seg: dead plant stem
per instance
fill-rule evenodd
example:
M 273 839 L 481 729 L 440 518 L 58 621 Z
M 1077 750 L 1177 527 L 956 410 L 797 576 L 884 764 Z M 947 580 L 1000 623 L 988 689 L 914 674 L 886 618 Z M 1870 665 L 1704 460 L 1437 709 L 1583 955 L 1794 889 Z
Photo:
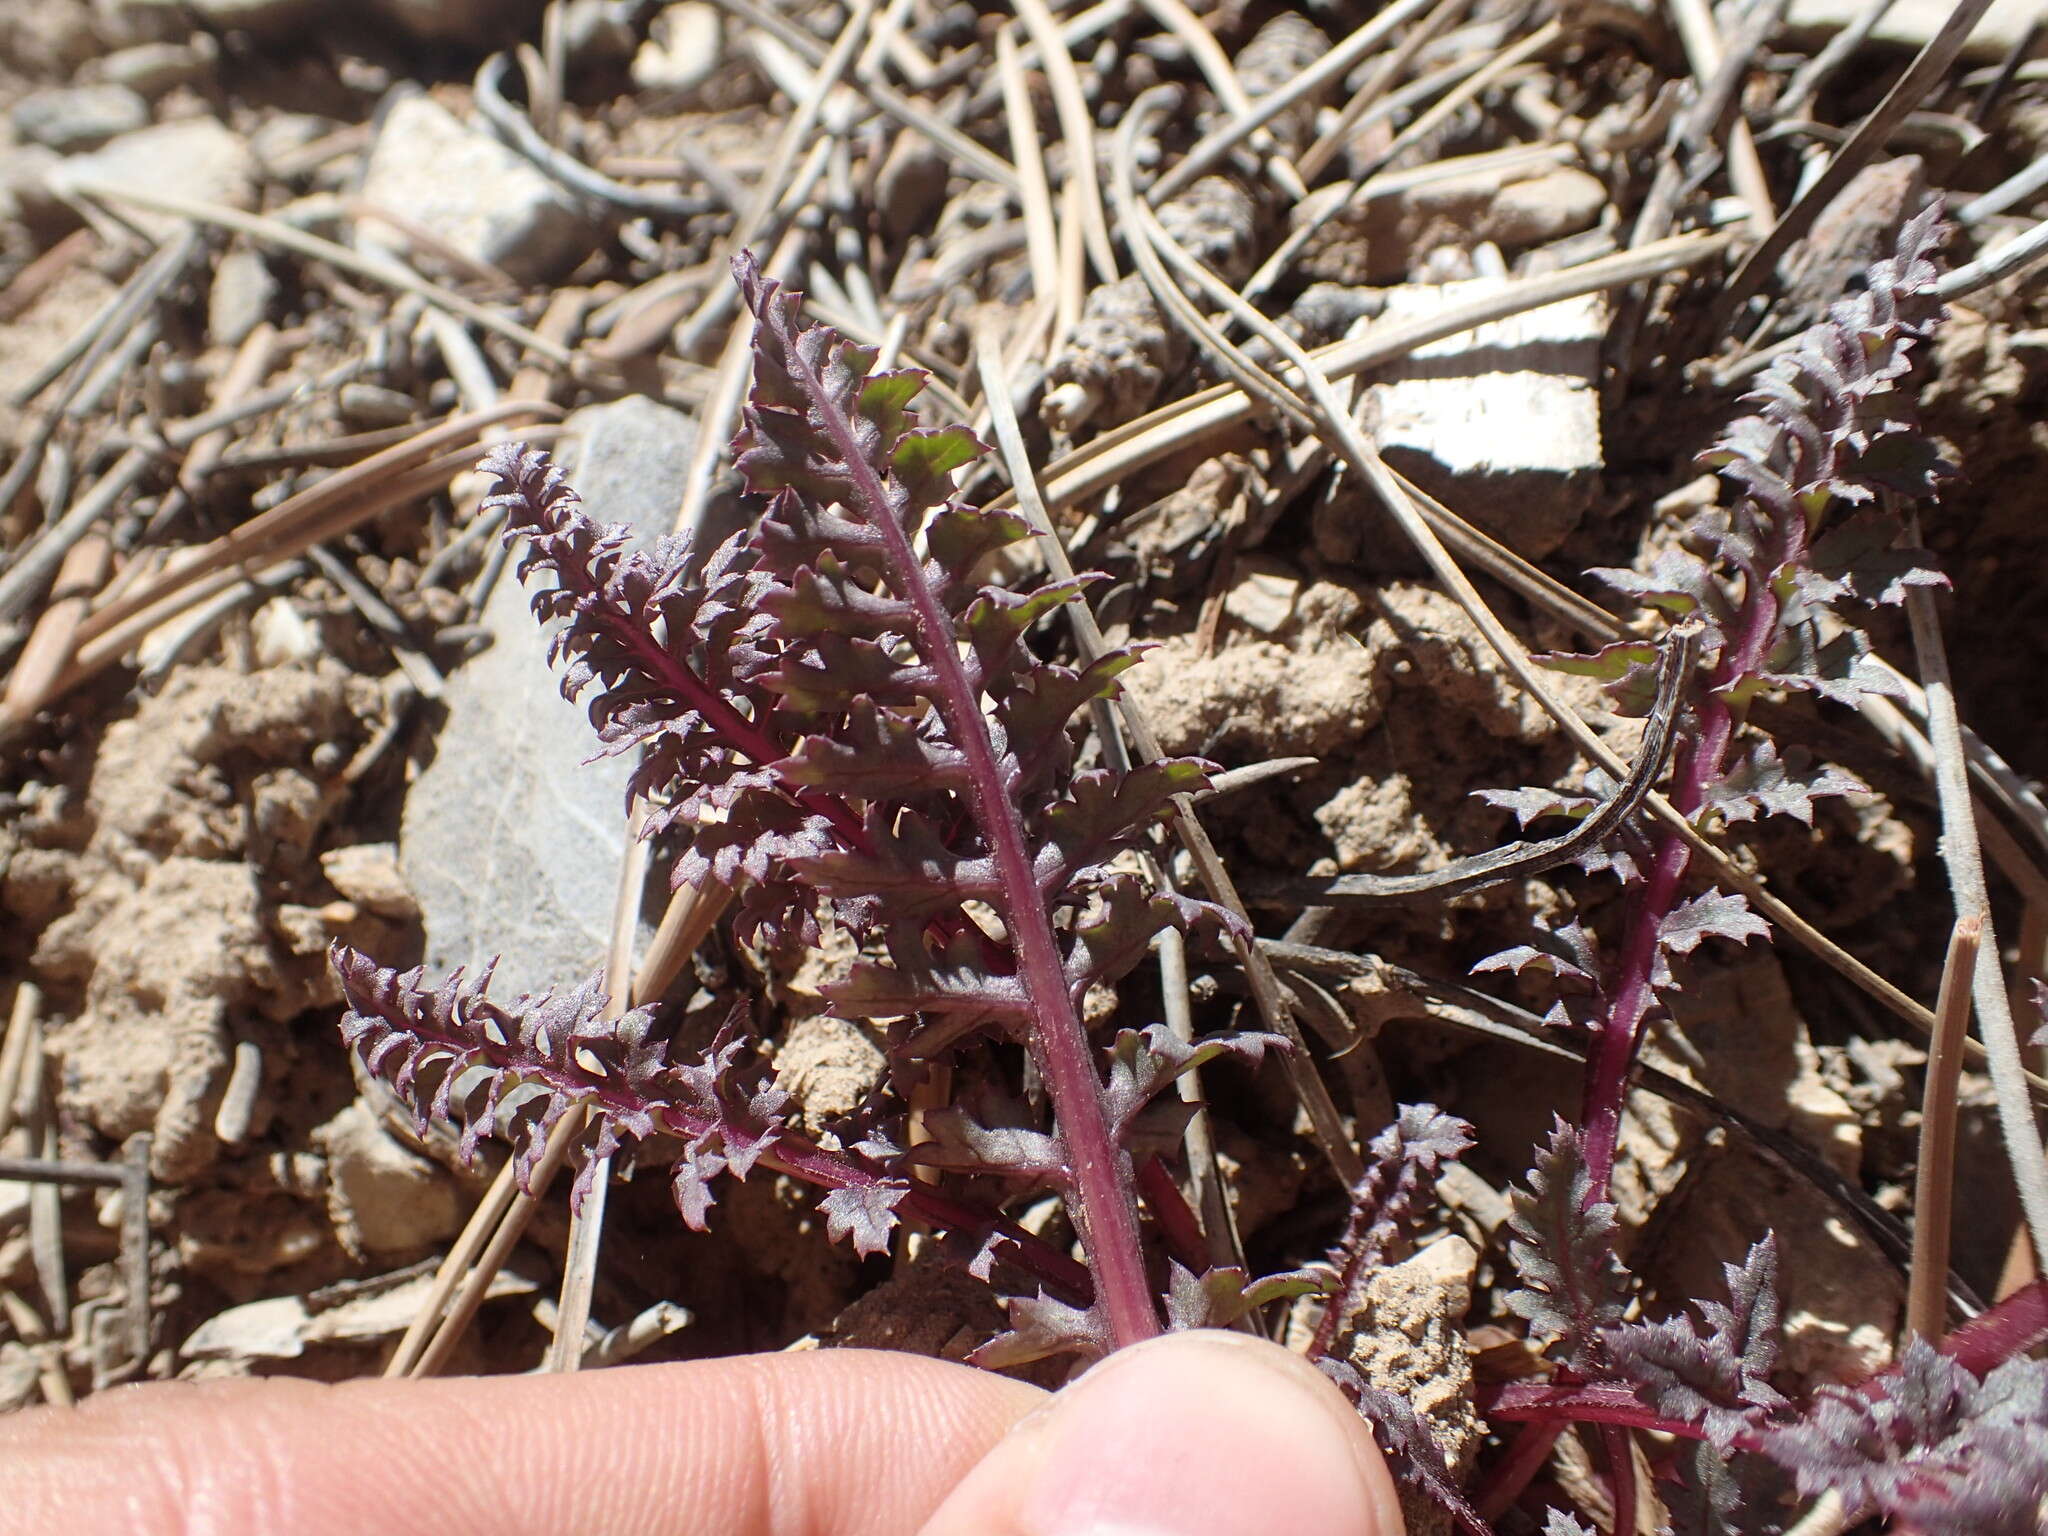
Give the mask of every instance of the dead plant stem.
M 1927 1061 L 1919 1139 L 1914 1204 L 1913 1248 L 1904 1331 L 1935 1343 L 1945 1332 L 1958 1089 L 1971 1004 L 1970 980 L 1974 973 L 1982 926 L 1980 918 L 1969 914 L 1956 920 L 1944 963 L 1936 1008 L 1937 1024 Z
M 1931 588 L 1909 587 L 1906 606 L 1927 703 L 1928 738 L 1935 752 L 1936 780 L 1943 830 L 1940 848 L 1958 918 L 1976 917 L 1981 925 L 1981 939 L 1973 971 L 1973 991 L 2007 1155 L 2039 1267 L 2048 1273 L 2048 1161 L 2031 1101 L 2019 1034 L 2003 974 L 1995 925 L 1990 912 L 1949 665 Z M 1906 540 L 1915 547 L 1919 542 L 1918 516 L 1909 518 Z

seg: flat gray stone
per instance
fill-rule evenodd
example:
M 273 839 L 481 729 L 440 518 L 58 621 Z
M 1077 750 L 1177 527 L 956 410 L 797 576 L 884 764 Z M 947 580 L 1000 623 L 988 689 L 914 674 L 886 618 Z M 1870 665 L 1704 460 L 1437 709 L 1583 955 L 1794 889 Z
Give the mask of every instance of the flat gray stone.
M 34 93 L 20 100 L 11 114 L 14 127 L 23 139 L 63 153 L 88 150 L 149 123 L 149 105 L 134 91 L 120 85 L 104 84 L 53 89 Z
M 279 284 L 262 255 L 251 246 L 237 242 L 220 259 L 214 269 L 208 297 L 208 338 L 214 345 L 238 346 L 269 314 L 279 292 Z
M 580 209 L 556 184 L 514 151 L 464 123 L 430 97 L 414 92 L 391 102 L 383 112 L 359 188 L 362 201 L 423 226 L 460 254 L 496 266 L 522 281 L 544 281 L 562 275 L 593 248 L 593 231 Z M 398 242 L 382 233 L 375 220 L 360 220 L 358 226 L 358 248 L 397 251 Z
M 99 61 L 98 70 L 107 82 L 152 100 L 178 87 L 197 84 L 212 77 L 219 51 L 210 34 L 197 32 L 189 45 L 169 42 L 144 43 L 107 54 Z
M 492 994 L 504 997 L 580 982 L 603 964 L 625 842 L 627 759 L 587 761 L 598 745 L 583 708 L 563 700 L 525 589 L 507 568 L 481 616 L 495 643 L 450 676 L 444 700 L 448 713 L 432 760 L 408 794 L 399 841 L 399 865 L 424 914 L 427 968 L 432 976 L 501 956 Z M 644 542 L 671 530 L 694 437 L 691 418 L 642 396 L 574 412 L 563 457 L 594 518 L 631 524 Z
M 93 153 L 71 156 L 48 177 L 53 189 L 68 191 L 82 185 L 109 185 L 241 208 L 253 206 L 255 164 L 245 141 L 214 117 L 197 117 L 145 128 L 120 136 Z M 122 215 L 161 238 L 185 222 L 177 217 L 123 205 Z

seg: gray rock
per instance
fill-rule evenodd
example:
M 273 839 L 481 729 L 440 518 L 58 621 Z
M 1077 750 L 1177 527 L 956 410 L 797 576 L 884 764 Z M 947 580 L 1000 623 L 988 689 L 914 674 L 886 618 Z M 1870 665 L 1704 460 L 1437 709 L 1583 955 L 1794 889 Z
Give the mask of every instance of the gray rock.
M 644 396 L 632 396 L 580 410 L 569 416 L 565 427 L 572 440 L 561 458 L 590 515 L 602 522 L 627 522 L 653 537 L 670 532 L 677 512 L 695 435 L 694 423 L 683 413 Z
M 399 843 L 400 867 L 423 912 L 429 974 L 501 956 L 493 993 L 504 997 L 583 980 L 603 964 L 625 836 L 626 759 L 586 762 L 597 746 L 583 709 L 562 699 L 524 589 L 507 571 L 493 591 L 482 618 L 496 643 L 450 676 L 445 698 L 448 714 L 433 759 L 407 796 Z M 671 529 L 694 437 L 691 418 L 642 396 L 577 411 L 567 422 L 574 450 L 563 455 L 593 517 L 632 524 L 646 541 Z
M 22 99 L 10 114 L 17 133 L 26 140 L 65 153 L 93 149 L 122 134 L 141 128 L 150 121 L 149 107 L 142 97 L 122 85 L 105 84 L 61 88 L 36 92 Z
M 176 42 L 192 35 L 193 17 L 184 0 L 94 0 L 93 11 L 97 29 L 106 46 L 116 48 L 152 42 Z
M 154 126 L 124 135 L 94 153 L 69 157 L 50 177 L 54 189 L 69 190 L 83 184 L 105 184 L 242 208 L 250 207 L 254 200 L 253 160 L 244 141 L 214 117 L 199 117 Z M 158 236 L 176 227 L 182 220 L 144 210 L 123 208 L 124 215 Z
M 24 80 L 54 80 L 67 78 L 105 48 L 92 8 L 82 0 L 38 0 L 33 4 L 10 5 L 0 12 L 0 59 L 5 61 L 9 75 Z
M 280 286 L 259 252 L 239 242 L 227 251 L 215 268 L 208 297 L 208 338 L 213 344 L 233 347 L 240 344 L 269 314 Z
M 210 34 L 197 33 L 188 44 L 165 42 L 144 43 L 108 54 L 99 61 L 98 71 L 108 83 L 121 86 L 152 100 L 179 86 L 199 83 L 211 78 L 219 51 Z
M 951 170 L 944 154 L 923 135 L 906 129 L 898 133 L 877 177 L 876 202 L 883 228 L 891 240 L 902 240 L 914 233 L 931 228 L 944 203 Z
M 593 234 L 580 209 L 559 187 L 527 161 L 492 138 L 467 126 L 434 100 L 412 93 L 391 102 L 383 113 L 360 186 L 362 200 L 427 227 L 459 253 L 500 267 L 521 280 L 542 281 L 561 275 L 592 248 Z M 358 245 L 369 246 L 383 241 L 373 220 L 358 223 Z

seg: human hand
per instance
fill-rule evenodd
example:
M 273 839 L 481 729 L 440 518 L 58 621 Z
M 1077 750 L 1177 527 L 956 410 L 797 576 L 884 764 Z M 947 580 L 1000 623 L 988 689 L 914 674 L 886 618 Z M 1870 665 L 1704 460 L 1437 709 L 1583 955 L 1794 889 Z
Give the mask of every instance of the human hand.
M 334 1536 L 344 1533 L 653 1536 L 911 1536 L 1402 1536 L 1393 1485 L 1364 1423 L 1310 1365 L 1280 1348 L 1232 1333 L 1176 1333 L 1116 1355 L 1058 1394 L 923 1357 L 848 1349 L 630 1367 L 570 1375 L 322 1385 L 285 1379 L 116 1389 L 71 1410 L 39 1409 L 0 1422 L 0 1532 Z

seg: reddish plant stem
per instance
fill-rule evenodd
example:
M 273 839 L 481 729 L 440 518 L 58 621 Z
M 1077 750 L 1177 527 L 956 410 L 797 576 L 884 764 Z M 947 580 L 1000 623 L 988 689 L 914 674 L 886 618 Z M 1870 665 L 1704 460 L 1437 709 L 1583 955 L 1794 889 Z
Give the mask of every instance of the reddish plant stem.
M 698 712 L 724 739 L 762 767 L 770 769 L 789 754 L 764 731 L 739 713 L 718 691 L 672 655 L 626 615 L 607 609 L 599 621 L 614 639 L 629 647 L 648 676 L 660 679 L 679 703 Z M 830 821 L 846 845 L 864 851 L 870 851 L 860 819 L 840 797 L 822 793 L 810 786 L 788 783 L 784 786 L 799 803 Z
M 1211 1265 L 1198 1219 L 1184 1197 L 1172 1174 L 1160 1157 L 1153 1156 L 1137 1167 L 1139 1191 L 1173 1257 L 1192 1273 L 1200 1274 Z
M 1639 1050 L 1646 1018 L 1655 999 L 1654 983 L 1660 934 L 1677 902 L 1690 861 L 1690 849 L 1675 831 L 1659 832 L 1648 869 L 1628 898 L 1623 940 L 1606 989 L 1607 1006 L 1586 1064 L 1581 1119 L 1590 1184 L 1589 1200 L 1605 1199 L 1609 1187 L 1630 1071 Z M 1671 804 L 1688 819 L 1703 805 L 1708 788 L 1721 778 L 1738 719 L 1728 702 L 1729 689 L 1760 671 L 1779 633 L 1780 609 L 1769 575 L 1804 558 L 1806 539 L 1805 522 L 1795 514 L 1777 529 L 1777 559 L 1743 567 L 1745 596 L 1708 686 L 1693 699 L 1697 734 L 1683 746 L 1674 769 Z
M 1004 890 L 998 911 L 1017 951 L 1018 972 L 1034 1007 L 1030 1043 L 1046 1085 L 1069 1168 L 1068 1193 L 1113 1348 L 1139 1342 L 1161 1331 L 1140 1243 L 1135 1184 L 1127 1154 L 1115 1141 L 1091 1044 L 1075 1005 L 1021 823 L 990 739 L 977 692 L 967 675 L 958 637 L 850 420 L 836 408 L 811 359 L 793 343 L 786 348 L 787 366 L 801 378 L 853 482 L 863 514 L 880 535 L 900 593 L 911 603 L 920 646 L 934 677 L 933 702 L 966 763 L 970 802 Z
M 1570 1419 L 1562 1414 L 1552 1418 L 1536 1418 L 1521 1430 L 1503 1458 L 1492 1470 L 1474 1502 L 1480 1514 L 1489 1521 L 1496 1521 L 1511 1508 L 1548 1460 L 1557 1440 L 1568 1426 Z
M 1608 1462 L 1609 1488 L 1613 1506 L 1613 1521 L 1611 1536 L 1636 1536 L 1636 1484 L 1632 1439 L 1627 1427 L 1610 1425 L 1602 1427 L 1601 1438 Z

